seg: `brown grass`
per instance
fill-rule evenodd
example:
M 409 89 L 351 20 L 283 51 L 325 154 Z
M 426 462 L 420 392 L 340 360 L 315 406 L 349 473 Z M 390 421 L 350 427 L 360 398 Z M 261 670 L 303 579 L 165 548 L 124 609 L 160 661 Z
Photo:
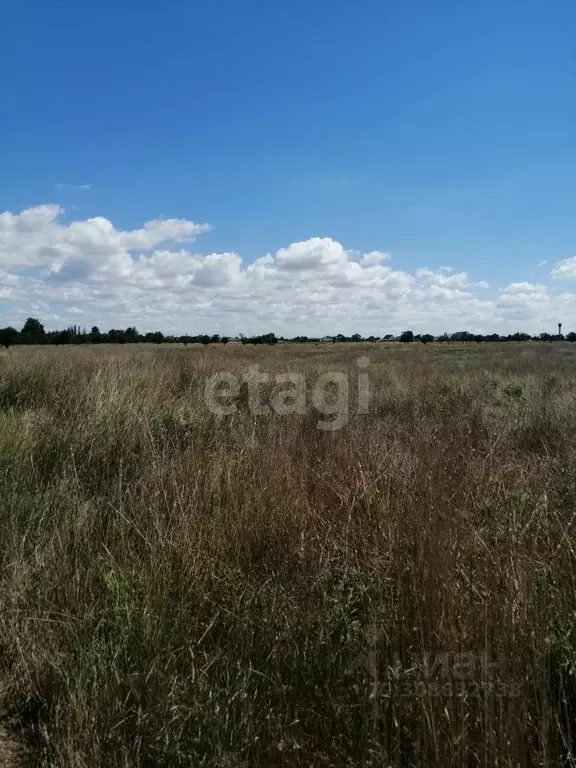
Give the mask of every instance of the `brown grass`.
M 36 765 L 81 768 L 92 766 L 486 766 L 562 766 L 575 764 L 576 662 L 575 546 L 576 542 L 576 354 L 569 345 L 381 345 L 173 348 L 160 347 L 20 348 L 0 355 L 0 681 L 7 692 L 2 703 L 4 727 L 25 728 Z M 354 415 L 340 432 L 320 432 L 313 409 L 303 416 L 254 416 L 243 404 L 234 415 L 218 419 L 204 406 L 204 381 L 212 370 L 241 371 L 256 361 L 264 370 L 305 372 L 311 383 L 322 369 L 356 372 L 355 359 L 367 353 L 373 394 L 370 415 Z

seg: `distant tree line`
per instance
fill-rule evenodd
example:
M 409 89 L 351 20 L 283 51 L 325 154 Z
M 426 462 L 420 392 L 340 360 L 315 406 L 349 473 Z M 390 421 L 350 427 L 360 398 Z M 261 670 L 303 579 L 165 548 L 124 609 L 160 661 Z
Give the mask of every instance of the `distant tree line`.
M 93 326 L 89 331 L 76 325 L 71 326 L 64 330 L 46 331 L 43 325 L 37 318 L 28 317 L 21 330 L 10 327 L 0 328 L 0 346 L 8 348 L 14 345 L 31 345 L 46 344 L 53 345 L 86 344 L 180 343 L 185 345 L 190 344 L 226 344 L 231 341 L 257 345 L 262 344 L 273 345 L 279 342 L 318 343 L 367 342 L 396 341 L 405 343 L 420 342 L 424 344 L 432 342 L 479 342 L 576 341 L 576 332 L 571 332 L 565 335 L 544 333 L 535 336 L 520 332 L 508 335 L 490 334 L 475 334 L 465 331 L 437 336 L 430 334 L 415 334 L 409 329 L 396 336 L 388 334 L 381 337 L 372 336 L 364 337 L 358 333 L 348 336 L 342 334 L 320 337 L 296 336 L 292 338 L 277 337 L 273 332 L 249 337 L 242 334 L 234 338 L 217 334 L 183 335 L 165 335 L 159 331 L 140 334 L 134 326 L 123 329 L 112 329 L 102 333 L 97 326 Z

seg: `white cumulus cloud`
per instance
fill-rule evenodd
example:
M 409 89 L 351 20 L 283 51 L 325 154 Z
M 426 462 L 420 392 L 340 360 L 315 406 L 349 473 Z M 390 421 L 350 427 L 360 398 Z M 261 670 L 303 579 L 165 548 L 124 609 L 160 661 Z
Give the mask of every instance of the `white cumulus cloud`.
M 576 256 L 575 256 L 557 262 L 552 272 L 552 276 L 560 278 L 576 278 Z
M 409 328 L 436 333 L 466 329 L 485 332 L 525 330 L 536 333 L 561 320 L 576 327 L 576 300 L 571 292 L 556 292 L 542 284 L 517 281 L 487 295 L 488 282 L 471 280 L 468 274 L 447 267 L 406 269 L 394 266 L 389 252 L 378 250 L 359 253 L 328 237 L 315 237 L 287 245 L 247 263 L 235 252 L 201 254 L 196 249 L 195 238 L 211 227 L 184 219 L 156 219 L 135 230 L 119 230 L 108 218 L 96 217 L 67 222 L 60 205 L 48 204 L 21 211 L 0 213 L 0 324 L 20 324 L 27 315 L 37 312 L 48 327 L 60 327 L 70 322 L 106 327 L 136 325 L 141 331 L 246 333 L 270 331 L 285 335 L 359 332 L 378 336 Z M 553 276 L 576 276 L 576 258 L 557 263 Z

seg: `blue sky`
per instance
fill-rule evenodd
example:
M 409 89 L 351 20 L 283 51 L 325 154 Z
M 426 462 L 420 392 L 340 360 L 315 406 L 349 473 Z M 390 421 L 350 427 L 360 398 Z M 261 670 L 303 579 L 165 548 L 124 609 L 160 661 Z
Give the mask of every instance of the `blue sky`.
M 574 1 L 461 3 L 452 0 L 392 2 L 242 2 L 99 2 L 8 0 L 2 11 L 0 138 L 0 210 L 17 214 L 49 203 L 61 207 L 39 230 L 35 255 L 16 260 L 18 220 L 10 218 L 10 244 L 0 317 L 15 322 L 38 307 L 49 325 L 65 324 L 71 311 L 83 319 L 117 317 L 136 323 L 193 330 L 202 325 L 233 332 L 262 327 L 285 328 L 293 312 L 302 314 L 302 329 L 339 330 L 348 320 L 361 330 L 396 330 L 411 319 L 440 333 L 444 324 L 483 329 L 494 324 L 534 326 L 549 322 L 558 290 L 568 311 L 573 282 L 571 259 L 576 255 L 576 9 Z M 93 294 L 102 260 L 112 257 L 66 235 L 66 225 L 95 218 L 112 221 L 115 232 L 137 231 L 149 220 L 176 219 L 213 225 L 195 241 L 177 240 L 127 252 L 132 260 L 186 249 L 197 261 L 180 267 L 179 277 L 192 283 L 201 255 L 239 254 L 241 272 L 222 273 L 223 284 L 199 285 L 182 296 L 155 273 L 146 296 L 141 274 L 136 281 L 124 268 L 125 290 L 115 277 L 119 302 Z M 244 272 L 250 263 L 297 243 L 328 249 L 313 274 L 291 266 L 289 276 L 268 274 L 247 290 Z M 333 273 L 361 256 L 336 256 L 327 239 L 357 253 L 386 252 L 377 271 L 361 275 L 362 290 L 350 301 L 356 308 L 327 309 L 344 290 Z M 426 295 L 418 269 L 433 271 L 444 288 L 442 266 L 468 277 L 452 283 L 485 307 L 451 303 L 447 313 Z M 548 305 L 538 314 L 502 314 L 496 301 L 510 284 L 546 288 Z M 66 259 L 98 262 L 84 270 L 84 281 L 53 281 Z M 382 289 L 387 270 L 412 277 L 412 298 Z M 310 286 L 312 300 L 307 310 L 304 285 Z M 430 311 L 413 314 L 430 300 Z

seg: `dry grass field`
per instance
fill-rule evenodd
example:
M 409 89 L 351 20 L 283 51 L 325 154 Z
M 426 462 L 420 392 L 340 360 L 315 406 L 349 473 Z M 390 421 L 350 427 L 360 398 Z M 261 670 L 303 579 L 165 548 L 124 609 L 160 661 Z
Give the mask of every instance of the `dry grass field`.
M 565 766 L 576 765 L 576 345 L 560 344 L 309 345 L 176 347 L 128 346 L 12 349 L 0 355 L 0 732 L 24 743 L 31 765 L 82 768 L 97 766 L 195 767 L 344 766 Z M 339 371 L 350 376 L 348 418 L 339 430 L 318 429 L 319 414 L 310 402 L 304 414 L 254 413 L 241 388 L 232 414 L 218 417 L 206 406 L 205 383 L 213 372 L 240 374 L 256 362 L 264 372 L 305 374 L 309 393 L 322 372 Z M 367 355 L 371 397 L 368 413 L 357 413 L 358 356 Z M 275 380 L 263 388 L 266 403 L 281 385 Z

